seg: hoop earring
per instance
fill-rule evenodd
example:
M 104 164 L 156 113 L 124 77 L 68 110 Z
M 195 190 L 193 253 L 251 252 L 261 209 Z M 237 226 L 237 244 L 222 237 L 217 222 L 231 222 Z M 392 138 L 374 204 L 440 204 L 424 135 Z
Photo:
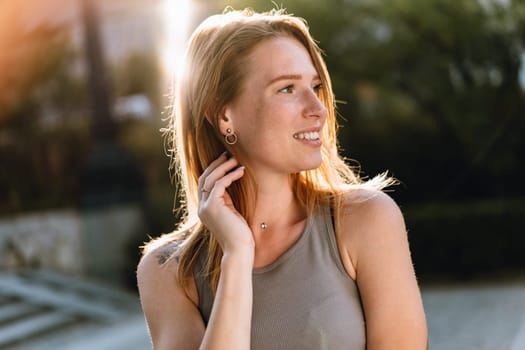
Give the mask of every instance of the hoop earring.
M 237 143 L 238 138 L 235 132 L 234 132 L 229 128 L 228 127 L 226 131 L 227 133 L 224 137 L 225 142 L 230 145 L 233 145 Z

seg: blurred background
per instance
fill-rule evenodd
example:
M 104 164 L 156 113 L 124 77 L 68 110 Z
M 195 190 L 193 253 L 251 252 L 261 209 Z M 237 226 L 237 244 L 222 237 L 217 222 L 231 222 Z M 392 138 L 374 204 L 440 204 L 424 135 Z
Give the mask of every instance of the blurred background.
M 177 0 L 1 0 L 0 5 L 0 349 L 94 348 L 105 349 L 148 349 L 147 334 L 137 301 L 135 271 L 143 241 L 174 229 L 176 203 L 160 128 L 166 124 L 173 76 L 189 33 L 202 19 L 229 6 L 267 11 L 275 6 L 269 1 Z M 367 177 L 387 170 L 402 183 L 390 192 L 405 214 L 415 268 L 424 292 L 433 348 L 525 349 L 525 320 L 512 303 L 524 305 L 525 287 L 515 287 L 525 280 L 525 137 L 525 2 L 514 0 L 324 0 L 286 0 L 277 4 L 308 20 L 313 36 L 320 42 L 333 82 L 339 110 L 341 152 Z M 465 323 L 468 319 L 441 312 L 443 304 L 464 305 L 460 295 L 472 296 L 481 290 L 480 304 L 469 304 L 473 311 L 493 300 L 487 281 L 511 303 L 500 310 L 516 311 L 508 347 L 493 347 L 479 336 L 450 337 L 454 322 Z M 499 290 L 504 280 L 513 290 Z

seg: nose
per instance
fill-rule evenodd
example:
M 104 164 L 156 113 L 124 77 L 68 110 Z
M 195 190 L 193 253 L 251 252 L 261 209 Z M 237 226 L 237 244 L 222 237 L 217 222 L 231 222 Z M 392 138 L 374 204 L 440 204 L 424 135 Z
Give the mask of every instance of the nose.
M 304 112 L 304 117 L 314 117 L 319 118 L 323 120 L 326 118 L 327 113 L 327 109 L 318 96 L 316 92 L 312 90 L 305 91 Z

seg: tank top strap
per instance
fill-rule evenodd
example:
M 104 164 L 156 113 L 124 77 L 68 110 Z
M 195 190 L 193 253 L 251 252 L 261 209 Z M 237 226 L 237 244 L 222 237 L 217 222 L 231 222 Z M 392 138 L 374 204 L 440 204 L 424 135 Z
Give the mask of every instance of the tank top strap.
M 335 210 L 332 204 L 326 205 L 320 207 L 318 212 L 319 217 L 317 221 L 320 226 L 321 226 L 319 231 L 321 238 L 327 239 L 326 240 L 332 259 L 339 271 L 343 273 L 350 278 L 343 264 L 338 245 L 337 240 L 336 231 Z
M 213 298 L 209 283 L 204 271 L 206 255 L 208 250 L 205 246 L 201 251 L 198 256 L 195 264 L 193 268 L 193 274 L 198 294 L 198 308 L 203 320 L 205 325 L 207 326 L 211 312 L 213 304 Z

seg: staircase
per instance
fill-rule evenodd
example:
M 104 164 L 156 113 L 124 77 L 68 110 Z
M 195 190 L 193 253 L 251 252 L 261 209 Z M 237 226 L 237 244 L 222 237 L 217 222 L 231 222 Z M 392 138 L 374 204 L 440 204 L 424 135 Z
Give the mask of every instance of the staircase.
M 0 349 L 24 350 L 67 349 L 77 350 L 86 349 L 122 350 L 147 349 L 151 347 L 137 296 L 133 294 L 91 282 L 43 271 L 23 271 L 19 272 L 0 272 Z

